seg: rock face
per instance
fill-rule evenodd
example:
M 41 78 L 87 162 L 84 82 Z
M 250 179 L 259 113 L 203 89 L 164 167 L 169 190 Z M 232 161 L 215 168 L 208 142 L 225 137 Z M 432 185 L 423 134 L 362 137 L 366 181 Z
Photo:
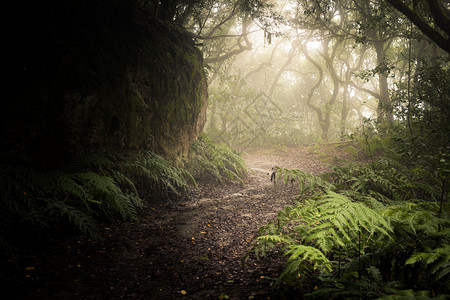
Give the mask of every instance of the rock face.
M 78 20 L 80 29 L 73 24 L 65 24 L 60 14 L 69 9 L 46 16 L 47 23 L 38 28 L 24 25 L 11 35 L 17 40 L 12 50 L 13 62 L 10 89 L 15 98 L 7 103 L 1 113 L 0 151 L 20 151 L 46 162 L 65 161 L 69 158 L 91 152 L 152 150 L 171 160 L 176 160 L 186 154 L 191 143 L 198 137 L 206 120 L 207 85 L 203 67 L 202 53 L 196 48 L 192 40 L 180 31 L 151 19 L 143 23 L 136 22 L 134 15 L 101 8 L 102 14 L 99 19 L 93 12 L 86 17 L 74 17 L 68 21 Z M 42 14 L 51 11 L 43 7 L 41 11 L 23 13 L 30 23 L 42 18 Z M 54 18 L 56 23 L 48 25 Z M 89 26 L 89 31 L 82 28 Z
M 65 99 L 64 119 L 67 141 L 72 148 L 78 148 L 78 153 L 87 150 L 94 151 L 123 150 L 127 151 L 141 149 L 152 150 L 172 160 L 176 160 L 186 154 L 191 143 L 196 140 L 202 130 L 206 120 L 207 94 L 207 84 L 203 69 L 203 61 L 201 53 L 188 38 L 175 31 L 171 31 L 158 23 L 148 31 L 149 42 L 138 58 L 138 64 L 132 68 L 128 68 L 127 77 L 117 85 L 112 85 L 100 94 L 95 92 L 83 97 L 78 94 L 66 94 Z
M 155 39 L 159 41 L 158 51 L 149 54 L 150 61 L 145 65 L 137 69 L 132 76 L 132 82 L 133 90 L 144 108 L 146 118 L 140 120 L 144 126 L 150 129 L 142 142 L 145 143 L 145 148 L 153 149 L 171 159 L 185 155 L 190 145 L 200 134 L 206 121 L 207 95 L 207 83 L 203 68 L 203 62 L 202 53 L 193 45 L 192 41 L 174 32 L 163 32 L 161 28 L 156 28 Z M 151 125 L 148 127 L 144 124 Z

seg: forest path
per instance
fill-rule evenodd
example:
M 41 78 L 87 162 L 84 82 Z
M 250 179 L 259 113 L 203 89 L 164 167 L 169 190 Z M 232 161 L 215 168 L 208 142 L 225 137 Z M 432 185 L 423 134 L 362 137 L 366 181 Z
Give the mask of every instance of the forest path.
M 270 281 L 266 279 L 277 275 L 279 265 L 274 261 L 242 261 L 258 229 L 276 216 L 277 211 L 292 203 L 297 193 L 295 187 L 271 183 L 269 173 L 273 166 L 299 169 L 318 175 L 327 169 L 309 147 L 291 147 L 282 149 L 266 149 L 245 153 L 244 158 L 251 172 L 244 183 L 231 183 L 222 185 L 200 182 L 198 190 L 194 192 L 190 199 L 175 204 L 163 203 L 148 205 L 137 222 L 119 222 L 103 226 L 102 235 L 106 238 L 103 244 L 97 244 L 84 237 L 71 241 L 56 241 L 46 252 L 30 261 L 34 269 L 30 279 L 24 281 L 22 291 L 26 299 L 172 299 L 180 297 L 188 299 L 230 299 L 267 299 Z

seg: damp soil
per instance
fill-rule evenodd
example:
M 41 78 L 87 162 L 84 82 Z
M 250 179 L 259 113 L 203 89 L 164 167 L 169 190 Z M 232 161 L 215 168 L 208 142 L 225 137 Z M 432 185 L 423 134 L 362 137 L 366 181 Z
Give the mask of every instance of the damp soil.
M 224 183 L 198 182 L 198 189 L 193 192 L 188 199 L 168 201 L 164 199 L 147 205 L 136 222 L 119 222 L 102 225 L 101 232 L 104 242 L 94 242 L 84 236 L 65 238 L 54 238 L 41 250 L 20 256 L 21 268 L 16 280 L 2 290 L 3 297 L 13 299 L 173 299 L 177 298 L 194 299 L 266 299 L 270 297 L 272 279 L 277 277 L 283 265 L 282 257 L 258 261 L 253 258 L 244 259 L 259 228 L 275 217 L 280 209 L 293 203 L 298 193 L 294 186 L 271 182 L 270 173 L 273 166 L 301 169 L 316 175 L 328 170 L 323 161 L 324 155 L 320 155 L 306 147 L 287 147 L 280 149 L 262 149 L 249 151 L 243 155 L 250 171 L 243 183 Z

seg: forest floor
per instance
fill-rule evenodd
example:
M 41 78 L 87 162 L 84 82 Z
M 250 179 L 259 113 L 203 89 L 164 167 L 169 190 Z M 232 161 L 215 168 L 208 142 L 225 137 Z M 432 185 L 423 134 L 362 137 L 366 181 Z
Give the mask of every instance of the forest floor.
M 319 152 L 317 147 L 298 146 L 275 149 L 259 149 L 243 154 L 250 172 L 243 183 L 218 184 L 199 182 L 198 189 L 191 194 L 188 200 L 148 204 L 136 222 L 120 222 L 103 225 L 101 231 L 104 241 L 100 243 L 94 242 L 83 236 L 69 239 L 54 239 L 39 251 L 21 257 L 23 272 L 17 281 L 0 293 L 14 299 L 172 299 L 176 298 L 195 299 L 267 299 L 270 294 L 271 279 L 276 278 L 282 267 L 281 257 L 268 260 L 243 259 L 246 255 L 259 227 L 275 217 L 279 210 L 292 203 L 298 193 L 295 187 L 278 183 L 274 184 L 269 180 L 272 166 L 300 169 L 317 175 L 327 170 L 325 162 L 332 162 L 338 158 L 334 148 Z

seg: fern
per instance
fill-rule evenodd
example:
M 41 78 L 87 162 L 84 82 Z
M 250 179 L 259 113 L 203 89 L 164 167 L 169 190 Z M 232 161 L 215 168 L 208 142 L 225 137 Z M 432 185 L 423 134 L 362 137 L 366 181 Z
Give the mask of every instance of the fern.
M 288 236 L 278 235 L 265 235 L 257 237 L 257 242 L 258 246 L 253 249 L 257 256 L 257 258 L 267 255 L 267 250 L 279 246 L 283 247 L 285 256 L 289 256 L 288 261 L 287 259 L 285 270 L 282 272 L 277 281 L 279 283 L 290 277 L 296 278 L 300 275 L 304 276 L 317 269 L 323 269 L 329 272 L 332 270 L 330 261 L 327 258 L 320 250 L 310 246 L 300 245 L 294 240 Z
M 289 257 L 286 263 L 285 269 L 278 278 L 278 282 L 290 282 L 292 278 L 312 276 L 317 270 L 320 274 L 332 272 L 338 266 L 332 259 L 337 252 L 346 253 L 346 260 L 355 261 L 358 246 L 362 245 L 360 255 L 364 255 L 364 249 L 377 246 L 387 239 L 391 238 L 393 230 L 388 221 L 379 213 L 361 203 L 357 203 L 343 195 L 329 191 L 314 201 L 309 201 L 293 206 L 289 206 L 278 213 L 277 219 L 258 230 L 260 235 L 253 244 L 251 251 L 257 254 L 257 258 L 265 256 L 271 248 L 281 245 L 285 255 Z
M 353 298 L 372 299 L 394 294 L 409 295 L 413 298 L 432 295 L 427 292 L 418 292 L 406 289 L 429 290 L 433 293 L 449 293 L 450 280 L 449 275 L 450 220 L 446 189 L 448 148 L 441 148 L 440 153 L 434 158 L 427 153 L 429 165 L 412 162 L 405 163 L 396 156 L 385 157 L 373 154 L 370 163 L 364 164 L 351 162 L 331 167 L 331 171 L 316 177 L 300 171 L 276 168 L 277 180 L 287 183 L 294 181 L 299 187 L 298 204 L 279 210 L 277 217 L 258 231 L 259 238 L 252 244 L 251 251 L 259 251 L 259 258 L 282 251 L 287 257 L 285 268 L 278 280 L 303 292 L 316 286 L 304 298 L 335 299 Z M 293 252 L 288 252 L 290 247 L 311 247 L 319 251 L 329 260 L 332 273 L 325 268 L 314 268 L 314 263 L 308 260 L 289 259 Z M 377 145 L 370 145 L 372 155 Z M 298 257 L 302 258 L 301 251 Z
M 139 198 L 139 194 L 137 189 L 135 185 L 131 179 L 121 172 L 115 170 L 111 170 L 110 173 L 112 177 L 124 192 L 125 194 L 129 194 Z M 140 203 L 135 205 L 140 206 Z M 132 200 L 134 199 L 133 197 Z
M 302 245 L 291 245 L 286 252 L 285 255 L 289 256 L 287 263 L 286 271 L 281 274 L 281 278 L 287 274 L 293 272 L 298 273 L 298 270 L 292 267 L 295 265 L 297 266 L 301 263 L 306 262 L 311 264 L 313 269 L 323 268 L 330 272 L 332 271 L 331 263 L 324 253 L 318 249 L 314 247 Z
M 333 174 L 338 180 L 338 185 L 340 189 L 346 189 L 355 191 L 364 194 L 368 194 L 371 192 L 380 194 L 394 200 L 399 200 L 400 196 L 397 190 L 397 185 L 393 182 L 392 182 L 383 175 L 377 173 L 374 169 L 369 166 L 361 166 L 354 164 L 348 164 L 344 166 L 333 166 Z
M 437 248 L 426 252 L 419 252 L 414 254 L 406 260 L 405 265 L 414 264 L 422 262 L 426 265 L 430 266 L 430 274 L 434 275 L 434 280 L 441 280 L 450 274 L 450 245 L 447 244 L 442 247 Z
M 79 178 L 78 174 L 66 174 L 62 172 L 56 172 L 52 174 L 57 178 L 56 183 L 54 187 L 55 191 L 56 191 L 68 197 L 72 196 L 77 198 L 83 201 L 94 201 L 90 197 L 89 193 L 87 192 L 86 188 L 83 184 L 84 182 Z
M 116 167 L 115 165 L 120 161 L 124 159 L 124 157 L 122 154 L 114 153 L 89 153 L 75 159 L 70 165 L 67 171 L 70 173 L 76 173 L 83 172 L 88 170 L 96 172 L 101 172 L 104 170 L 108 170 L 112 169 Z
M 332 276 L 320 276 L 322 286 L 314 291 L 305 295 L 305 298 L 322 299 L 376 299 L 387 291 L 392 291 L 399 284 L 396 282 L 390 282 L 386 285 L 383 281 L 382 275 L 379 269 L 375 267 L 370 267 L 365 269 L 365 277 L 360 277 L 357 272 L 350 272 L 345 274 L 339 278 Z
M 332 192 L 328 192 L 327 194 L 321 197 L 316 206 L 319 210 L 322 217 L 316 221 L 320 222 L 322 227 L 327 222 L 337 228 L 342 232 L 346 231 L 350 231 L 354 233 L 361 233 L 361 227 L 371 234 L 375 232 L 380 232 L 388 237 L 392 229 L 389 223 L 379 214 L 376 211 L 369 208 L 364 204 L 351 201 L 348 197 Z
M 291 244 L 292 242 L 292 240 L 288 239 L 288 238 L 281 235 L 265 235 L 257 238 L 259 240 L 260 240 L 273 243 L 273 244 L 280 243 L 284 243 Z
M 192 144 L 189 153 L 189 157 L 186 165 L 188 170 L 198 178 L 222 182 L 226 180 L 242 182 L 243 178 L 247 175 L 247 171 L 244 160 L 242 158 L 236 151 L 225 145 L 215 143 L 205 136 L 201 136 L 197 141 Z
M 300 171 L 276 168 L 277 178 L 287 184 L 294 178 L 300 188 L 299 202 L 295 205 L 286 207 L 277 213 L 277 218 L 261 228 L 250 250 L 258 258 L 262 258 L 271 253 L 271 249 L 281 249 L 287 257 L 286 265 L 277 282 L 291 285 L 309 287 L 308 282 L 323 282 L 318 290 L 308 294 L 313 297 L 331 298 L 360 297 L 374 298 L 389 294 L 400 288 L 415 284 L 418 288 L 420 282 L 426 282 L 437 290 L 448 291 L 449 255 L 449 228 L 450 222 L 447 206 L 441 207 L 438 201 L 442 193 L 438 182 L 432 178 L 428 182 L 424 177 L 425 172 L 412 173 L 406 168 L 389 159 L 380 159 L 377 164 L 369 165 L 350 164 L 333 167 L 331 172 L 316 177 Z M 328 261 L 320 260 L 320 256 L 303 256 L 301 251 L 312 248 L 321 253 Z
M 160 156 L 152 152 L 146 152 L 142 156 L 134 158 L 132 161 L 127 163 L 126 166 L 129 170 L 131 176 L 145 185 L 142 181 L 147 181 L 147 183 L 170 189 L 173 192 L 177 194 L 188 191 L 190 189 L 189 185 L 190 183 L 196 186 L 196 182 L 192 175 L 187 170 L 173 166 L 170 163 Z
M 83 185 L 87 187 L 88 199 L 92 202 L 98 205 L 98 207 L 103 213 L 106 216 L 110 219 L 114 219 L 114 213 L 118 213 L 123 219 L 136 220 L 137 216 L 137 209 L 143 206 L 142 200 L 135 194 L 126 194 L 118 185 L 114 178 L 107 176 L 103 176 L 93 172 L 81 173 L 72 175 L 77 178 Z
M 64 202 L 57 199 L 40 199 L 47 203 L 47 211 L 46 215 L 53 217 L 58 217 L 67 219 L 72 225 L 83 233 L 87 235 L 95 240 L 100 240 L 100 236 L 98 234 L 98 226 L 92 216 Z
M 332 189 L 335 187 L 323 178 L 318 176 L 315 176 L 311 174 L 298 169 L 288 169 L 282 168 L 275 166 L 274 170 L 276 173 L 276 180 L 282 180 L 286 186 L 289 182 L 294 182 L 299 188 L 299 193 L 304 194 L 315 192 L 318 188 L 321 191 Z
M 280 236 L 280 234 L 275 234 L 278 232 L 277 227 L 272 223 L 270 223 L 261 227 L 258 231 L 259 236 L 252 244 L 251 249 L 243 259 L 247 261 L 252 253 L 256 256 L 257 260 L 267 256 L 270 251 L 271 250 L 276 247 L 282 246 L 287 244 L 288 245 L 292 244 L 292 242 L 289 238 L 289 236 Z
M 32 160 L 28 157 L 9 153 L 0 153 L 0 251 L 13 258 L 14 245 L 9 244 L 13 237 L 11 231 L 20 224 L 22 228 L 38 228 L 43 227 L 54 229 L 72 227 L 94 239 L 99 239 L 97 221 L 103 219 L 114 220 L 119 219 L 136 220 L 140 209 L 144 206 L 144 201 L 140 198 L 136 184 L 143 184 L 153 190 L 162 188 L 170 190 L 176 193 L 183 193 L 188 191 L 192 185 L 197 186 L 194 178 L 187 170 L 174 166 L 163 158 L 152 152 L 146 152 L 133 155 L 113 153 L 94 153 L 77 158 L 64 169 L 45 171 L 39 170 Z
M 435 201 L 438 199 L 439 191 L 435 186 L 429 184 L 430 180 L 435 185 L 437 182 L 433 175 L 428 173 L 419 173 L 411 172 L 403 166 L 391 159 L 383 158 L 373 165 L 362 165 L 354 163 L 348 163 L 343 166 L 332 166 L 332 172 L 327 175 L 330 178 L 336 178 L 335 182 L 337 189 L 343 189 L 355 191 L 363 195 L 369 195 L 384 203 L 388 203 L 391 201 L 396 201 L 412 199 L 428 199 Z
M 437 234 L 440 227 L 448 227 L 450 224 L 447 213 L 441 217 L 437 217 L 438 203 L 417 201 L 416 203 L 410 202 L 405 202 L 387 207 L 386 209 L 382 211 L 382 214 L 389 217 L 403 229 L 409 229 L 411 233 L 415 234 L 418 232 L 422 232 L 429 235 Z
M 20 223 L 24 226 L 56 228 L 61 224 L 68 224 L 94 239 L 98 239 L 97 228 L 97 219 L 104 217 L 116 218 L 116 215 L 126 219 L 136 219 L 138 209 L 143 206 L 143 202 L 140 198 L 134 185 L 130 179 L 118 170 L 113 168 L 113 164 L 119 165 L 119 161 L 108 155 L 88 155 L 88 157 L 77 160 L 65 170 L 41 171 L 35 166 L 32 160 L 20 155 L 0 154 L 0 205 L 4 215 L 0 224 L 0 245 L 5 251 L 10 253 L 13 246 L 9 244 L 9 232 Z

